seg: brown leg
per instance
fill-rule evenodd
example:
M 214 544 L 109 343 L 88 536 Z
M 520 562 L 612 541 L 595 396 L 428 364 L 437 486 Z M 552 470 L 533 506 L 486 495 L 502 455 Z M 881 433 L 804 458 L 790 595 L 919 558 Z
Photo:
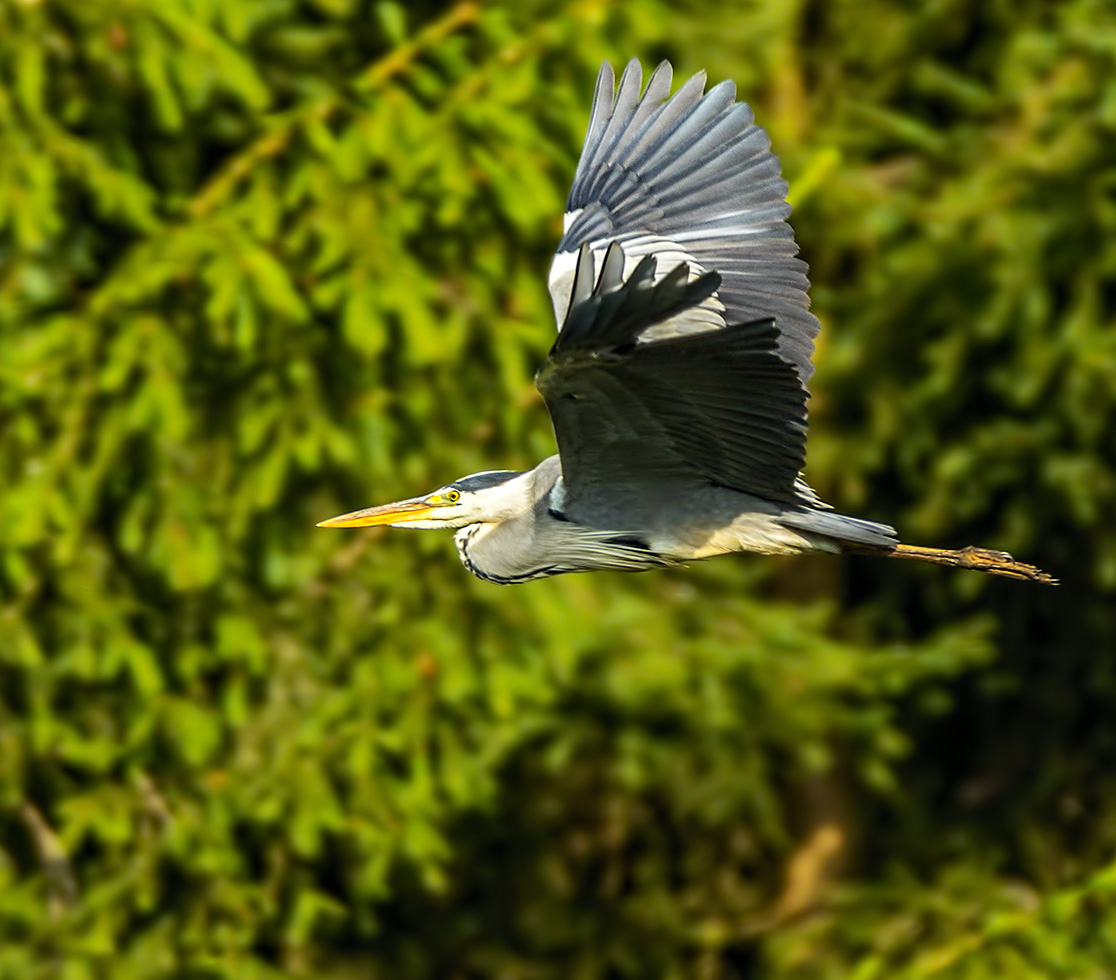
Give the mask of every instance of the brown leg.
M 875 553 L 888 557 L 909 559 L 980 571 L 1017 579 L 1033 581 L 1051 585 L 1059 584 L 1057 579 L 1034 566 L 1017 561 L 1008 553 L 969 546 L 958 550 L 941 549 L 901 544 L 891 551 Z

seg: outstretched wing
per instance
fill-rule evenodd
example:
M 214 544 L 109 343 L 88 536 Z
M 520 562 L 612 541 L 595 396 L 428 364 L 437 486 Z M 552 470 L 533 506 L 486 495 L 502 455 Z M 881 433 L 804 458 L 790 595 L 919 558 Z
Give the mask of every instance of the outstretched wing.
M 567 507 L 600 508 L 651 490 L 667 492 L 673 487 L 715 484 L 778 501 L 803 502 L 795 484 L 805 456 L 806 394 L 794 366 L 778 352 L 779 332 L 771 318 L 671 338 L 640 342 L 649 328 L 685 313 L 714 293 L 720 284 L 718 273 L 706 273 L 693 280 L 688 266 L 680 265 L 655 282 L 657 258 L 646 255 L 624 282 L 624 250 L 615 242 L 606 252 L 602 272 L 596 283 L 593 252 L 587 243 L 579 250 L 571 307 L 537 383 L 550 413 L 557 436 Z
M 722 277 L 718 290 L 700 304 L 655 325 L 638 338 L 644 342 L 763 319 L 773 319 L 777 324 L 776 349 L 796 367 L 803 382 L 812 374 L 811 356 L 819 322 L 809 311 L 807 267 L 800 259 L 787 218 L 791 209 L 785 201 L 787 187 L 765 131 L 756 125 L 749 106 L 734 102 L 735 86 L 726 80 L 703 95 L 705 76 L 698 73 L 668 100 L 672 76 L 670 63 L 659 64 L 641 97 L 642 72 L 638 61 L 631 61 L 615 91 L 612 67 L 605 63 L 599 75 L 586 140 L 568 200 L 565 233 L 551 267 L 550 290 L 559 324 L 566 318 L 579 249 L 587 242 L 600 259 L 610 242 L 621 242 L 628 258 L 627 273 L 646 255 L 657 256 L 662 276 L 681 263 L 688 264 L 692 278 L 713 270 Z

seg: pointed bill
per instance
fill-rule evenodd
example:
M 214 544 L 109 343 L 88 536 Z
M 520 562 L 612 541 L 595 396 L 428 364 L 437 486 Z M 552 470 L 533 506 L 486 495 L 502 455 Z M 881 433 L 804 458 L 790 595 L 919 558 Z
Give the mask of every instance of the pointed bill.
M 347 528 L 389 525 L 398 521 L 406 521 L 421 520 L 426 514 L 435 509 L 425 498 L 416 498 L 373 507 L 341 515 L 318 523 L 316 527 L 335 528 Z

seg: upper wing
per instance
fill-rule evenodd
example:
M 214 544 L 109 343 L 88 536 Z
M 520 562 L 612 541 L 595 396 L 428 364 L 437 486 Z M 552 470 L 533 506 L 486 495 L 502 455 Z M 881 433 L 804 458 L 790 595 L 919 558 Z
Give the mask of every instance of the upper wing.
M 660 340 L 638 342 L 648 329 L 696 306 L 717 289 L 720 278 L 713 272 L 691 281 L 689 268 L 682 264 L 655 283 L 656 257 L 647 255 L 624 283 L 624 250 L 616 243 L 608 248 L 596 287 L 593 252 L 587 244 L 579 251 L 571 307 L 549 357 L 537 380 L 555 427 L 568 507 L 603 507 L 643 489 L 711 483 L 779 501 L 802 502 L 796 480 L 805 458 L 806 394 L 794 366 L 777 352 L 779 333 L 771 318 Z
M 559 324 L 566 318 L 578 250 L 588 242 L 599 257 L 610 242 L 620 240 L 628 257 L 628 273 L 644 255 L 657 255 L 662 275 L 682 262 L 689 265 L 692 277 L 713 270 L 721 276 L 720 288 L 700 305 L 659 324 L 639 339 L 646 340 L 674 336 L 761 319 L 774 319 L 778 325 L 777 350 L 797 368 L 804 382 L 812 373 L 811 354 L 820 323 L 809 311 L 808 280 L 787 220 L 791 209 L 785 201 L 787 189 L 767 136 L 746 104 L 734 102 L 734 84 L 724 81 L 704 95 L 705 74 L 695 75 L 669 100 L 672 72 L 669 62 L 659 64 L 641 97 L 642 71 L 635 59 L 626 68 L 615 93 L 612 67 L 605 63 L 599 75 L 586 139 L 568 201 L 565 232 L 550 271 L 550 290 Z

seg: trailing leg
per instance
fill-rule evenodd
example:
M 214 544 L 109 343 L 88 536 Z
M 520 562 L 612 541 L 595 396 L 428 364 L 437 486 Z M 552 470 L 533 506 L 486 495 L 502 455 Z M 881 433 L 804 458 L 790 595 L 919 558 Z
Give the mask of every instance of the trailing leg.
M 971 546 L 956 550 L 942 549 L 902 544 L 889 551 L 874 550 L 870 552 L 884 557 L 901 558 L 975 570 L 1016 579 L 1033 581 L 1051 585 L 1058 585 L 1057 579 L 1036 567 L 1016 560 L 1007 552 L 984 549 Z

